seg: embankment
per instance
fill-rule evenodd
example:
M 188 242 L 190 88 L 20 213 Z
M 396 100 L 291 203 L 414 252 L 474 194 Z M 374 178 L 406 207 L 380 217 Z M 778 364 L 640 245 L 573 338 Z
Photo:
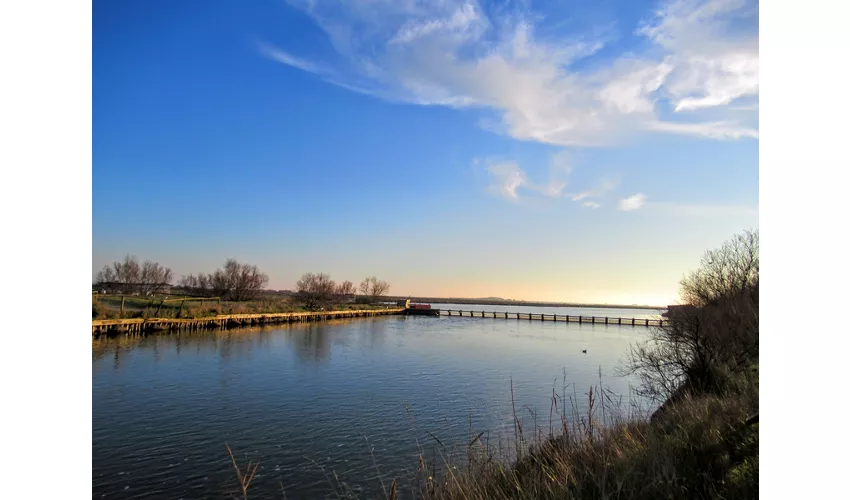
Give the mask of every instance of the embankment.
M 358 310 L 279 313 L 236 314 L 220 315 L 196 318 L 143 318 L 96 320 L 92 320 L 92 334 L 96 337 L 103 335 L 136 334 L 170 331 L 181 331 L 207 329 L 219 329 L 249 326 L 259 326 L 286 323 L 306 322 L 346 318 L 369 317 L 388 315 L 404 314 L 405 308 L 390 308 L 386 309 Z

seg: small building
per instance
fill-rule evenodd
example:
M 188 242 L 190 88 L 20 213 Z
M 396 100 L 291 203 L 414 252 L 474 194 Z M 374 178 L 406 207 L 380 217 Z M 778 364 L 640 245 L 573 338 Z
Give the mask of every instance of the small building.
M 406 314 L 412 315 L 440 316 L 440 309 L 433 309 L 430 304 L 420 304 L 409 304 L 406 308 Z
M 402 307 L 406 309 L 410 308 L 410 300 L 408 299 L 406 300 L 401 300 L 397 301 L 397 307 Z

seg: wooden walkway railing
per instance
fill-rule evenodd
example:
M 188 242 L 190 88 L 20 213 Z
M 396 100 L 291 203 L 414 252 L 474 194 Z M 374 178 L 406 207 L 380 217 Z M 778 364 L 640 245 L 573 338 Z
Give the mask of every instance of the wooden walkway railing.
M 504 312 L 468 311 L 447 309 L 441 309 L 439 314 L 447 316 L 470 317 L 504 319 L 510 319 L 532 321 L 552 321 L 585 324 L 618 325 L 654 327 L 662 327 L 667 320 L 661 319 L 606 317 L 575 315 L 565 315 L 538 313 Z

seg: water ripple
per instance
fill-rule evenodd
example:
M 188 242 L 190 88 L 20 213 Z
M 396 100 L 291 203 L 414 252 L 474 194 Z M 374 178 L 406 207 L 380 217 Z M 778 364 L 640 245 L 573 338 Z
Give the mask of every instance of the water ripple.
M 623 327 L 450 318 L 388 317 L 257 330 L 154 336 L 143 339 L 104 339 L 93 343 L 93 468 L 93 498 L 224 497 L 237 486 L 225 443 L 230 445 L 239 464 L 261 462 L 252 490 L 256 496 L 279 495 L 282 484 L 289 497 L 320 497 L 332 491 L 329 479 L 334 474 L 350 488 L 367 494 L 380 488 L 380 479 L 405 478 L 417 468 L 420 448 L 438 448 L 434 435 L 448 448 L 468 440 L 470 417 L 474 430 L 509 439 L 512 431 L 510 389 L 512 379 L 518 408 L 533 426 L 525 405 L 548 417 L 552 390 L 571 396 L 582 409 L 588 386 L 598 385 L 598 369 L 603 370 L 605 386 L 628 397 L 629 381 L 612 374 L 630 344 L 640 339 L 646 330 Z M 562 388 L 565 370 L 570 387 Z

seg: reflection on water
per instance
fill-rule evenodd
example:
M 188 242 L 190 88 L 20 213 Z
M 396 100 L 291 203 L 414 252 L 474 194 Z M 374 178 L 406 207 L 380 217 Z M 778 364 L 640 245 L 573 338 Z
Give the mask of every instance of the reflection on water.
M 447 446 L 468 440 L 470 422 L 475 431 L 488 431 L 492 439 L 511 437 L 510 384 L 526 416 L 548 414 L 553 388 L 580 407 L 590 385 L 597 385 L 600 369 L 607 388 L 628 396 L 630 381 L 613 375 L 628 346 L 647 332 L 644 328 L 463 318 L 390 316 L 248 329 L 92 340 L 93 497 L 128 498 L 155 496 L 195 498 L 225 496 L 235 482 L 224 444 L 229 443 L 240 460 L 262 461 L 251 491 L 257 496 L 279 495 L 282 485 L 290 498 L 324 496 L 330 487 L 326 474 L 335 474 L 351 488 L 370 496 L 379 485 L 376 469 L 386 478 L 409 477 L 418 465 L 418 444 L 434 447 L 434 436 Z M 632 316 L 646 311 L 625 311 Z

